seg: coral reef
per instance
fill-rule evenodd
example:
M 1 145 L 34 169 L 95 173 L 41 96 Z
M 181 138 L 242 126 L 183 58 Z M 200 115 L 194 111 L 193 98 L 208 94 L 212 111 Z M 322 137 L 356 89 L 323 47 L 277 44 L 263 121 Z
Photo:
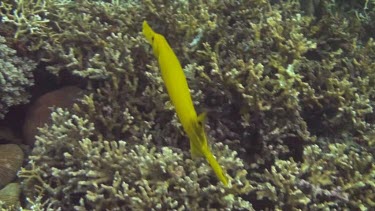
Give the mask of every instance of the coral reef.
M 292 160 L 276 160 L 274 165 L 263 174 L 259 174 L 259 179 L 263 182 L 259 182 L 256 188 L 257 196 L 260 199 L 266 198 L 271 201 L 273 205 L 272 209 L 288 210 L 295 209 L 310 210 L 333 209 L 368 210 L 375 206 L 375 194 L 373 191 L 375 187 L 375 172 L 374 155 L 363 148 L 359 152 L 356 148 L 342 144 L 329 144 L 327 149 L 321 149 L 318 145 L 313 145 L 306 147 L 303 155 L 304 162 L 298 163 Z
M 16 55 L 16 51 L 8 46 L 4 37 L 0 36 L 0 119 L 3 119 L 5 115 L 8 111 L 11 106 L 27 103 L 29 99 L 30 95 L 27 90 L 27 88 L 31 87 L 34 83 L 32 72 L 32 70 L 36 67 L 36 63 L 28 59 L 19 57 Z
M 123 40 L 136 35 L 135 26 L 131 25 L 141 19 L 141 14 L 136 3 L 128 4 L 126 8 L 113 4 L 101 2 L 87 1 L 73 2 L 75 1 L 41 1 L 25 0 L 23 1 L 16 1 L 17 6 L 13 8 L 11 1 L 3 1 L 0 13 L 3 17 L 3 22 L 15 27 L 14 37 L 21 41 L 26 36 L 29 42 L 27 47 L 33 51 L 38 51 L 38 59 L 46 63 L 47 69 L 50 72 L 57 75 L 63 70 L 69 70 L 72 74 L 77 75 L 83 78 L 96 79 L 105 79 L 109 77 L 111 72 L 115 70 L 120 71 L 124 69 L 121 60 L 136 52 L 124 51 L 131 49 L 124 46 L 129 44 Z
M 100 209 L 104 207 L 131 209 L 173 209 L 191 207 L 198 209 L 216 208 L 270 210 L 319 209 L 327 207 L 333 209 L 368 209 L 374 206 L 374 165 L 375 115 L 373 111 L 375 104 L 375 44 L 374 39 L 375 1 L 323 1 L 310 0 L 292 1 L 264 0 L 244 1 L 164 1 L 160 0 L 132 1 L 13 1 L 7 0 L 0 3 L 1 28 L 0 35 L 7 37 L 27 52 L 33 52 L 32 58 L 42 62 L 46 71 L 60 77 L 63 72 L 78 77 L 87 83 L 88 95 L 70 111 L 58 109 L 52 116 L 52 124 L 41 129 L 27 167 L 22 170 L 23 190 L 27 197 L 26 206 L 59 209 Z M 187 158 L 188 143 L 165 92 L 157 64 L 140 32 L 142 20 L 147 20 L 154 30 L 164 35 L 183 65 L 196 108 L 208 111 L 207 131 L 214 153 L 232 178 L 230 188 L 220 186 L 207 164 Z M 303 13 L 299 2 L 309 3 Z
M 80 209 L 98 210 L 107 209 L 123 209 L 142 210 L 152 207 L 157 210 L 226 208 L 231 209 L 251 209 L 250 203 L 235 195 L 248 192 L 251 187 L 247 180 L 242 161 L 235 158 L 236 153 L 223 146 L 215 145 L 214 148 L 221 164 L 234 173 L 230 188 L 226 188 L 218 182 L 216 186 L 212 184 L 215 177 L 208 164 L 203 164 L 198 160 L 194 161 L 187 159 L 182 151 L 166 147 L 156 148 L 149 140 L 153 138 L 151 134 L 143 134 L 143 139 L 134 145 L 121 141 L 91 140 L 95 130 L 93 123 L 86 119 L 59 109 L 52 114 L 52 125 L 41 128 L 35 147 L 31 156 L 31 169 L 22 169 L 19 176 L 24 178 L 24 186 L 32 185 L 24 191 L 32 201 L 37 195 L 48 196 L 48 207 L 54 209 L 60 208 L 65 210 Z M 34 186 L 39 187 L 36 191 Z M 59 136 L 59 140 L 54 139 Z

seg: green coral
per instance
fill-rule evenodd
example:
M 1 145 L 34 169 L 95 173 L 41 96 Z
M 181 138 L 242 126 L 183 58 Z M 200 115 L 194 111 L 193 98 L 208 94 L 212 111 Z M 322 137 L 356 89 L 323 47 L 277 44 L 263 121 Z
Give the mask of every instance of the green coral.
M 28 102 L 30 97 L 28 90 L 34 83 L 32 71 L 36 67 L 36 63 L 26 58 L 21 58 L 16 55 L 16 51 L 8 46 L 6 41 L 4 37 L 0 36 L 0 119 L 3 119 L 10 107 L 17 105 L 24 104 Z

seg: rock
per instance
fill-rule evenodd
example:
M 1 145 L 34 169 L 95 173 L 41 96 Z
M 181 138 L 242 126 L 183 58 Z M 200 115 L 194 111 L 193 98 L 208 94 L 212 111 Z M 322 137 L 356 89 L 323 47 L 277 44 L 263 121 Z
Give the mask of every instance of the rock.
M 18 207 L 19 205 L 20 200 L 19 199 L 21 191 L 20 185 L 17 183 L 10 183 L 2 189 L 0 191 L 0 201 L 2 201 L 4 203 L 5 207 Z
M 23 151 L 18 145 L 14 144 L 2 144 L 4 145 L 0 145 L 0 188 L 6 185 L 10 182 L 15 179 L 16 176 L 18 171 L 21 167 L 23 162 L 24 157 L 24 153 Z
M 38 131 L 37 127 L 42 127 L 46 124 L 50 124 L 50 115 L 52 111 L 51 109 L 52 107 L 71 108 L 76 100 L 82 95 L 82 91 L 80 88 L 73 86 L 67 86 L 51 92 L 45 94 L 38 98 L 32 105 L 29 110 L 28 110 L 23 128 L 23 135 L 25 140 L 25 144 L 30 145 L 28 146 L 33 146 L 35 142 L 35 137 Z

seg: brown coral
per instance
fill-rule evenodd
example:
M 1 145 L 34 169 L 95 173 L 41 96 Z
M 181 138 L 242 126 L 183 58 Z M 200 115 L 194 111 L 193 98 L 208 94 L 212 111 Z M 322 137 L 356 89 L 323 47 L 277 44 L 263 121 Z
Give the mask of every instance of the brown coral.
M 18 145 L 14 144 L 6 144 L 4 145 L 0 145 L 0 156 L 1 154 L 0 161 L 0 187 L 4 186 L 13 180 L 16 176 L 17 171 L 19 170 L 22 165 L 24 157 L 24 154 L 22 150 Z

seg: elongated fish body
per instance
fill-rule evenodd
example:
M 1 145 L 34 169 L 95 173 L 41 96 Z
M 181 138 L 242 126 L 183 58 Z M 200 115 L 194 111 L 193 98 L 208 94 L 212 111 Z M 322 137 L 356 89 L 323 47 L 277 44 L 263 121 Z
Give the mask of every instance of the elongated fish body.
M 218 177 L 226 186 L 228 182 L 227 178 L 222 169 L 212 154 L 207 143 L 207 138 L 204 129 L 203 121 L 205 116 L 204 114 L 197 116 L 190 93 L 186 78 L 180 63 L 177 57 L 163 35 L 157 33 L 153 31 L 145 20 L 143 23 L 143 34 L 152 46 L 154 54 L 158 60 L 162 75 L 163 80 L 167 89 L 167 91 L 174 106 L 178 117 L 183 127 L 189 138 L 192 157 L 200 156 L 204 156 Z
M 185 76 L 180 63 L 164 36 L 156 33 L 152 30 L 145 21 L 143 24 L 143 32 L 146 38 L 150 43 L 152 45 L 154 54 L 158 60 L 159 65 L 161 70 L 163 80 L 166 86 L 168 93 L 177 113 L 178 117 L 180 120 L 186 133 L 191 133 L 192 128 L 189 128 L 187 123 L 194 120 L 197 115 L 194 107 Z

